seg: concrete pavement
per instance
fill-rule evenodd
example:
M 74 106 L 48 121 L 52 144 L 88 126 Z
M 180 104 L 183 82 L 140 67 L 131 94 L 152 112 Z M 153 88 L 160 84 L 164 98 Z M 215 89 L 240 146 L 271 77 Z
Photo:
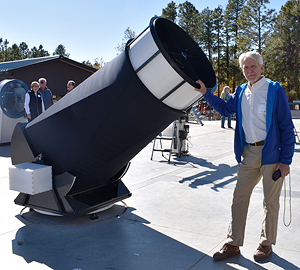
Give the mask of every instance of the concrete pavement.
M 10 146 L 0 146 L 0 213 L 1 217 L 0 228 L 0 263 L 2 269 L 44 269 L 67 270 L 79 269 L 86 270 L 159 270 L 240 269 L 300 269 L 300 184 L 300 144 L 297 139 L 296 149 L 291 170 L 292 189 L 291 198 L 292 207 L 291 226 L 285 227 L 284 222 L 288 223 L 290 218 L 288 185 L 287 192 L 282 191 L 277 243 L 273 253 L 267 261 L 258 263 L 253 260 L 253 255 L 258 245 L 262 216 L 262 187 L 260 183 L 254 189 L 250 204 L 244 245 L 241 249 L 242 255 L 220 262 L 215 262 L 211 257 L 224 243 L 229 222 L 231 201 L 236 179 L 237 164 L 234 158 L 233 147 L 233 129 L 220 129 L 220 121 L 204 121 L 204 127 L 190 121 L 189 155 L 180 157 L 172 156 L 170 164 L 159 152 L 155 152 L 152 162 L 150 159 L 153 143 L 148 144 L 131 162 L 131 166 L 122 180 L 132 193 L 132 197 L 116 204 L 111 208 L 99 214 L 99 219 L 93 221 L 87 216 L 76 219 L 48 216 L 25 210 L 20 216 L 21 207 L 14 204 L 14 200 L 18 193 L 9 189 L 8 168 L 11 164 L 10 157 Z M 294 119 L 295 128 L 300 132 L 300 119 Z

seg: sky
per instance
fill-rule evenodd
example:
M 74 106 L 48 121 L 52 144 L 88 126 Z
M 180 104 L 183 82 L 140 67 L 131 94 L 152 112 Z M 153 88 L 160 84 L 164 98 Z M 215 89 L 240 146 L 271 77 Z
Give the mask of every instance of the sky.
M 8 40 L 11 47 L 15 42 L 18 46 L 22 42 L 26 42 L 30 49 L 35 46 L 38 48 L 41 43 L 51 56 L 59 44 L 64 45 L 69 56 L 73 60 L 80 62 L 89 60 L 92 64 L 96 58 L 101 59 L 107 63 L 117 56 L 116 46 L 123 43 L 124 32 L 128 27 L 138 35 L 147 28 L 152 17 L 156 15 L 160 16 L 163 10 L 172 0 L 61 0 L 16 0 L 12 1 L 2 1 L 1 5 L 0 28 L 0 38 Z M 207 7 L 212 10 L 221 5 L 225 8 L 229 0 L 189 0 L 196 8 L 200 12 Z M 279 12 L 281 7 L 288 0 L 269 0 L 268 8 L 272 8 Z M 177 5 L 186 1 L 184 0 L 178 1 L 173 0 Z

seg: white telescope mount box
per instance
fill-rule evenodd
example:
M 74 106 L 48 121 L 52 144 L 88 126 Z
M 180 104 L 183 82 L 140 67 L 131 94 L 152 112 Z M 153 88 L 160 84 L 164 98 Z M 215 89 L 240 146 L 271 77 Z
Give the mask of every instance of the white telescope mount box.
M 9 179 L 10 189 L 16 191 L 27 194 L 33 195 L 48 191 L 52 189 L 52 166 L 50 166 L 34 163 L 27 162 L 24 163 L 13 165 L 9 168 Z

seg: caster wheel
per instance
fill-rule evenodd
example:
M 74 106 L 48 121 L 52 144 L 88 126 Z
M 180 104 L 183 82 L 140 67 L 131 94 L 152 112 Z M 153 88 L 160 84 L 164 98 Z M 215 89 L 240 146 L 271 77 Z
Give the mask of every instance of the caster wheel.
M 91 220 L 94 220 L 98 219 L 98 215 L 96 214 L 91 214 L 90 217 Z

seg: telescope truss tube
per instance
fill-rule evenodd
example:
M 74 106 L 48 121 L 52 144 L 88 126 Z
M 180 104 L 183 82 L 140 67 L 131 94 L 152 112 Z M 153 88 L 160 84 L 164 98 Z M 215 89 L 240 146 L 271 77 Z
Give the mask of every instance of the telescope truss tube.
M 32 162 L 28 156 L 36 157 L 41 154 L 43 164 L 52 166 L 53 184 L 53 191 L 32 195 L 20 193 L 14 202 L 18 204 L 65 215 L 77 217 L 132 195 L 120 179 L 127 171 L 130 160 L 137 154 L 173 121 L 184 115 L 186 110 L 201 97 L 200 93 L 193 90 L 198 85 L 194 82 L 200 78 L 210 90 L 214 91 L 216 84 L 215 74 L 209 62 L 202 51 L 189 35 L 176 25 L 168 20 L 160 18 L 153 18 L 150 22 L 150 26 L 139 36 L 134 40 L 128 43 L 124 51 L 98 71 L 91 76 L 47 110 L 25 126 L 17 126 L 12 141 L 12 163 Z M 26 155 L 17 151 L 21 144 L 25 144 L 30 153 Z

